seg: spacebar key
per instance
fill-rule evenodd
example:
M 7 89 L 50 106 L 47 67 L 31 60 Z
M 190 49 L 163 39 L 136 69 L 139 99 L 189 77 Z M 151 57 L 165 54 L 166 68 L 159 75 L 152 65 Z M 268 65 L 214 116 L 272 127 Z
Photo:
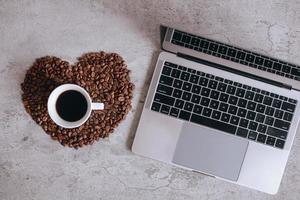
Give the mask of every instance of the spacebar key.
M 235 126 L 218 121 L 201 116 L 194 114 L 192 114 L 190 121 L 201 125 L 208 126 L 208 127 L 223 131 L 231 134 L 235 134 L 236 130 L 236 126 Z

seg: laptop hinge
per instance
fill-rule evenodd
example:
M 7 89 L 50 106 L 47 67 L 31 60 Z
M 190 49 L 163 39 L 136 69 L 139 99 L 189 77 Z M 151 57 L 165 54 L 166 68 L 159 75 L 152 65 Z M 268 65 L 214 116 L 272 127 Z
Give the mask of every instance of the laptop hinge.
M 272 80 L 261 77 L 245 72 L 228 67 L 217 63 L 215 63 L 202 59 L 192 56 L 178 52 L 175 54 L 179 57 L 192 61 L 202 64 L 208 65 L 208 66 L 220 69 L 237 74 L 253 79 L 260 81 L 280 87 L 291 90 L 293 88 L 289 85 L 285 84 Z

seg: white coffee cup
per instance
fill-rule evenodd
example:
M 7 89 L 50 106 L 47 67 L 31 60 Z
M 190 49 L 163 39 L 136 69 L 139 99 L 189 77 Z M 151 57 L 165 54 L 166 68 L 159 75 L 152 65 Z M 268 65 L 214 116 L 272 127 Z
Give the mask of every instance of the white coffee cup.
M 75 128 L 80 126 L 86 122 L 90 116 L 93 109 L 94 110 L 103 110 L 104 108 L 104 104 L 102 103 L 93 103 L 87 91 L 83 88 L 77 85 L 73 84 L 63 84 L 54 89 L 51 93 L 48 99 L 47 108 L 48 108 L 48 112 L 52 120 L 58 125 L 64 128 Z M 80 119 L 76 121 L 72 121 L 72 122 L 64 120 L 59 114 L 57 111 L 56 107 L 56 103 L 59 97 L 62 93 L 68 91 L 72 91 L 70 90 L 74 90 L 82 94 L 86 100 L 87 104 L 87 107 L 85 115 Z

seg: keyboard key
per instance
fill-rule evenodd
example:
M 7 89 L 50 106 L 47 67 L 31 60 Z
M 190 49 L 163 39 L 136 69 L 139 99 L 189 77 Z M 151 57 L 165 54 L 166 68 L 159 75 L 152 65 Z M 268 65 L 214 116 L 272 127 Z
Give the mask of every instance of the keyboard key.
M 175 99 L 175 98 L 167 96 L 162 94 L 156 93 L 154 99 L 154 101 L 168 105 L 173 106 Z
M 204 49 L 208 49 L 209 44 L 210 43 L 204 40 L 201 40 L 200 44 L 200 48 L 201 47 Z
M 246 57 L 246 61 L 251 62 L 253 62 L 255 58 L 255 56 L 251 54 L 247 54 Z
M 185 111 L 181 110 L 179 116 L 180 119 L 183 119 L 189 121 L 191 114 L 190 112 Z
M 161 83 L 167 85 L 172 86 L 173 80 L 173 78 L 162 75 L 161 75 L 159 83 Z
M 255 102 L 262 103 L 263 99 L 263 95 L 260 94 L 256 94 L 254 100 Z
M 208 87 L 212 89 L 216 89 L 217 85 L 217 81 L 211 80 L 210 80 L 208 84 Z
M 219 120 L 221 116 L 221 112 L 219 111 L 214 110 L 212 113 L 212 118 Z
M 201 110 L 202 112 L 203 107 L 199 105 L 195 105 L 193 111 L 195 113 L 201 115 Z
M 248 135 L 248 138 L 252 140 L 256 140 L 258 133 L 253 131 L 250 131 Z
M 226 56 L 227 48 L 228 47 L 222 46 L 220 44 L 218 51 L 218 53 L 223 54 L 225 54 Z
M 255 112 L 249 111 L 248 110 L 246 117 L 246 118 L 250 120 L 254 120 L 256 115 Z
M 245 95 L 245 98 L 249 100 L 253 100 L 254 96 L 254 92 L 250 91 L 247 91 Z
M 238 98 L 234 96 L 230 96 L 229 99 L 228 103 L 233 104 L 231 105 L 236 105 L 238 101 Z
M 265 124 L 272 126 L 274 122 L 274 118 L 269 116 L 267 116 L 265 120 Z
M 181 41 L 187 44 L 189 44 L 191 40 L 191 37 L 187 35 L 183 35 L 182 38 L 182 40 Z
M 238 101 L 238 107 L 240 107 L 245 108 L 247 104 L 247 100 L 243 99 L 240 98 Z
M 283 149 L 285 142 L 285 141 L 278 139 L 277 138 L 275 145 L 275 147 Z
M 202 97 L 200 105 L 201 104 L 203 106 L 208 106 L 210 101 L 211 100 L 205 97 Z
M 270 97 L 265 96 L 263 103 L 263 104 L 267 105 L 271 105 L 272 103 L 272 98 Z
M 254 111 L 256 106 L 256 103 L 249 101 L 247 107 L 247 109 Z
M 201 77 L 199 81 L 199 84 L 202 86 L 206 87 L 208 83 L 208 79 L 204 77 Z
M 160 84 L 158 84 L 157 91 L 163 94 L 170 95 L 172 94 L 173 90 L 173 88 Z
M 179 113 L 179 109 L 175 108 L 171 108 L 170 115 L 174 117 L 178 117 Z
M 189 102 L 185 102 L 184 109 L 184 110 L 188 111 L 192 111 L 193 109 L 194 104 L 193 106 L 193 104 Z
M 175 89 L 174 88 L 173 95 L 172 96 L 176 98 L 181 98 L 182 92 L 181 90 Z
M 204 76 L 210 79 L 214 79 L 215 77 L 215 76 L 211 74 L 207 74 Z
M 267 134 L 269 135 L 283 139 L 286 139 L 287 135 L 288 132 L 286 131 L 281 130 L 276 128 L 270 127 L 268 127 L 268 129 Z
M 191 97 L 192 94 L 188 92 L 183 92 L 182 98 L 183 100 L 190 101 Z
M 206 88 L 202 88 L 201 93 L 202 96 L 209 97 L 210 91 L 210 89 Z
M 265 112 L 265 108 L 266 108 L 264 105 L 260 104 L 258 104 L 256 108 L 256 111 L 260 113 L 264 113 Z
M 266 132 L 267 126 L 262 124 L 259 124 L 257 131 L 261 133 L 265 133 Z
M 238 88 L 236 94 L 238 97 L 242 97 L 243 99 L 245 92 L 245 90 L 241 88 Z
M 231 57 L 235 57 L 237 52 L 235 49 L 231 48 L 229 48 L 227 54 L 227 55 Z
M 161 105 L 160 103 L 154 102 L 153 101 L 151 108 L 151 110 L 159 112 Z
M 274 63 L 273 65 L 273 69 L 280 71 L 281 71 L 282 65 L 283 64 L 278 63 Z
M 238 125 L 240 118 L 236 116 L 232 116 L 230 120 L 230 123 L 236 125 Z
M 246 111 L 247 113 L 246 109 L 240 108 L 239 107 L 237 115 L 240 117 L 245 117 L 246 115 Z
M 227 102 L 228 101 L 229 95 L 224 93 L 221 93 L 219 100 L 223 102 Z
M 203 110 L 203 115 L 207 117 L 210 117 L 212 112 L 212 109 L 208 108 L 205 107 Z
M 236 130 L 236 126 L 231 125 L 227 123 L 225 123 L 215 120 L 211 119 L 201 116 L 194 114 L 192 114 L 191 121 L 192 122 L 206 126 L 208 126 L 208 127 L 223 131 L 231 134 L 235 134 Z
M 200 94 L 201 88 L 201 86 L 195 85 L 192 86 L 192 91 L 193 93 Z
M 238 107 L 232 105 L 230 106 L 229 107 L 228 112 L 233 115 L 236 115 L 238 108 Z
M 257 113 L 255 121 L 261 123 L 263 123 L 265 119 L 265 116 L 259 113 Z
M 170 67 L 164 66 L 162 70 L 162 74 L 167 75 L 169 76 L 171 73 L 172 69 Z
M 279 96 L 279 95 L 272 93 L 269 95 L 274 98 L 278 98 Z M 273 101 L 274 101 L 274 100 L 273 99 Z
M 173 39 L 178 40 L 176 41 L 180 41 L 182 36 L 182 34 L 176 31 L 173 33 Z
M 175 107 L 181 109 L 183 108 L 184 103 L 185 102 L 179 99 L 178 98 L 175 102 Z
M 164 105 L 162 105 L 161 108 L 160 112 L 164 114 L 169 114 L 170 108 L 170 106 Z
M 181 71 L 176 69 L 173 69 L 171 73 L 171 77 L 178 78 L 180 77 Z
M 229 85 L 228 84 L 226 92 L 229 94 L 234 95 L 236 90 L 237 89 L 233 86 Z
M 257 138 L 257 141 L 261 143 L 265 143 L 266 139 L 266 135 L 260 134 L 259 134 Z
M 216 75 L 215 80 L 216 80 L 220 82 L 223 82 L 224 80 L 224 78 L 217 76 Z
M 220 110 L 224 112 L 227 112 L 229 105 L 225 103 L 221 103 L 219 109 Z
M 290 126 L 290 123 L 288 122 L 283 121 L 278 119 L 276 119 L 274 125 L 274 127 L 276 127 L 284 130 L 288 130 Z
M 288 101 L 289 102 L 295 104 L 297 103 L 297 100 L 289 98 Z
M 275 109 L 271 107 L 267 107 L 266 112 L 265 110 L 265 114 L 270 115 L 268 116 L 273 116 L 273 115 L 275 111 Z
M 256 122 L 251 121 L 249 124 L 249 129 L 252 130 L 256 131 L 257 127 L 258 127 L 258 123 Z
M 181 89 L 182 85 L 183 85 L 183 81 L 175 79 L 173 85 L 173 87 L 180 89 Z
M 237 130 L 237 131 L 236 135 L 246 138 L 248 134 L 248 130 L 243 128 L 240 128 L 240 126 Z
M 178 66 L 176 64 L 172 63 L 166 61 L 164 64 L 166 66 L 173 68 L 177 68 Z
M 199 46 L 200 42 L 201 41 L 197 38 L 192 38 L 191 44 L 195 46 Z
M 199 76 L 192 74 L 190 78 L 190 82 L 196 84 L 198 84 L 199 78 Z
M 282 70 L 282 71 L 286 73 L 290 73 L 291 67 L 287 66 L 288 65 L 283 65 Z
M 237 55 L 236 57 L 241 60 L 244 60 L 246 55 L 244 52 L 240 51 L 239 52 L 238 50 Z
M 192 102 L 196 104 L 199 104 L 201 97 L 197 95 L 193 94 L 191 99 L 191 103 Z
M 275 117 L 280 119 L 284 116 L 283 115 L 284 112 L 280 110 L 276 109 L 274 116 Z
M 216 91 L 212 91 L 210 97 L 211 98 L 217 100 L 219 99 L 220 92 Z
M 281 109 L 291 112 L 294 112 L 295 109 L 295 105 L 287 102 L 283 102 Z
M 227 85 L 223 83 L 219 83 L 217 89 L 219 90 L 217 91 L 225 92 Z
M 300 69 L 298 68 L 292 68 L 291 73 L 292 75 L 296 76 L 300 76 Z
M 262 65 L 264 63 L 264 59 L 260 57 L 256 57 L 255 60 L 255 64 L 260 65 Z
M 181 80 L 188 81 L 190 76 L 191 75 L 187 72 L 182 72 L 180 78 Z
M 264 65 L 264 66 L 268 68 L 272 68 L 273 62 L 270 60 L 265 60 Z
M 184 90 L 189 92 L 191 90 L 192 86 L 192 84 L 187 82 L 184 82 L 182 88 Z
M 293 114 L 286 112 L 285 111 L 283 119 L 290 122 L 291 121 L 292 121 Z
M 215 100 L 211 100 L 210 103 L 209 107 L 213 109 L 218 109 L 219 105 L 219 102 Z
M 273 146 L 274 146 L 276 138 L 268 136 L 266 142 L 266 144 Z
M 279 100 L 280 99 L 284 101 L 287 101 L 289 99 L 287 97 L 283 96 L 279 96 Z
M 249 121 L 249 120 L 242 118 L 241 120 L 240 118 L 239 126 L 246 128 L 248 127 Z
M 230 116 L 229 114 L 223 113 L 222 112 L 221 121 L 225 122 L 229 122 Z

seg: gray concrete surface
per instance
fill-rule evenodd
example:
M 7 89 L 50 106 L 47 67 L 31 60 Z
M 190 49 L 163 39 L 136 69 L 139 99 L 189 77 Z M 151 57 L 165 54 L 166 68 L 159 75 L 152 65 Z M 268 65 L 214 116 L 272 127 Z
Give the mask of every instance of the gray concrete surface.
M 104 200 L 119 199 L 129 200 L 136 199 L 231 199 L 300 199 L 300 138 L 298 133 L 292 150 L 279 192 L 276 196 L 271 196 L 239 186 L 187 171 L 132 154 L 130 148 L 145 96 L 159 47 L 159 23 L 174 26 L 212 38 L 300 64 L 300 3 L 296 0 L 283 1 L 275 0 L 262 1 L 258 0 L 241 1 L 237 0 L 220 1 L 212 0 L 168 0 L 164 1 L 154 0 L 150 1 L 136 0 L 92 0 L 86 1 L 72 0 L 0 0 L 0 148 L 0 200 L 83 199 L 87 200 L 98 199 Z M 79 150 L 65 148 L 50 139 L 33 121 L 24 110 L 20 98 L 20 84 L 29 65 L 38 57 L 46 55 L 53 55 L 73 61 L 84 52 L 101 50 L 120 53 L 124 58 L 132 72 L 132 79 L 136 86 L 132 110 L 124 122 L 118 127 L 110 138 Z

